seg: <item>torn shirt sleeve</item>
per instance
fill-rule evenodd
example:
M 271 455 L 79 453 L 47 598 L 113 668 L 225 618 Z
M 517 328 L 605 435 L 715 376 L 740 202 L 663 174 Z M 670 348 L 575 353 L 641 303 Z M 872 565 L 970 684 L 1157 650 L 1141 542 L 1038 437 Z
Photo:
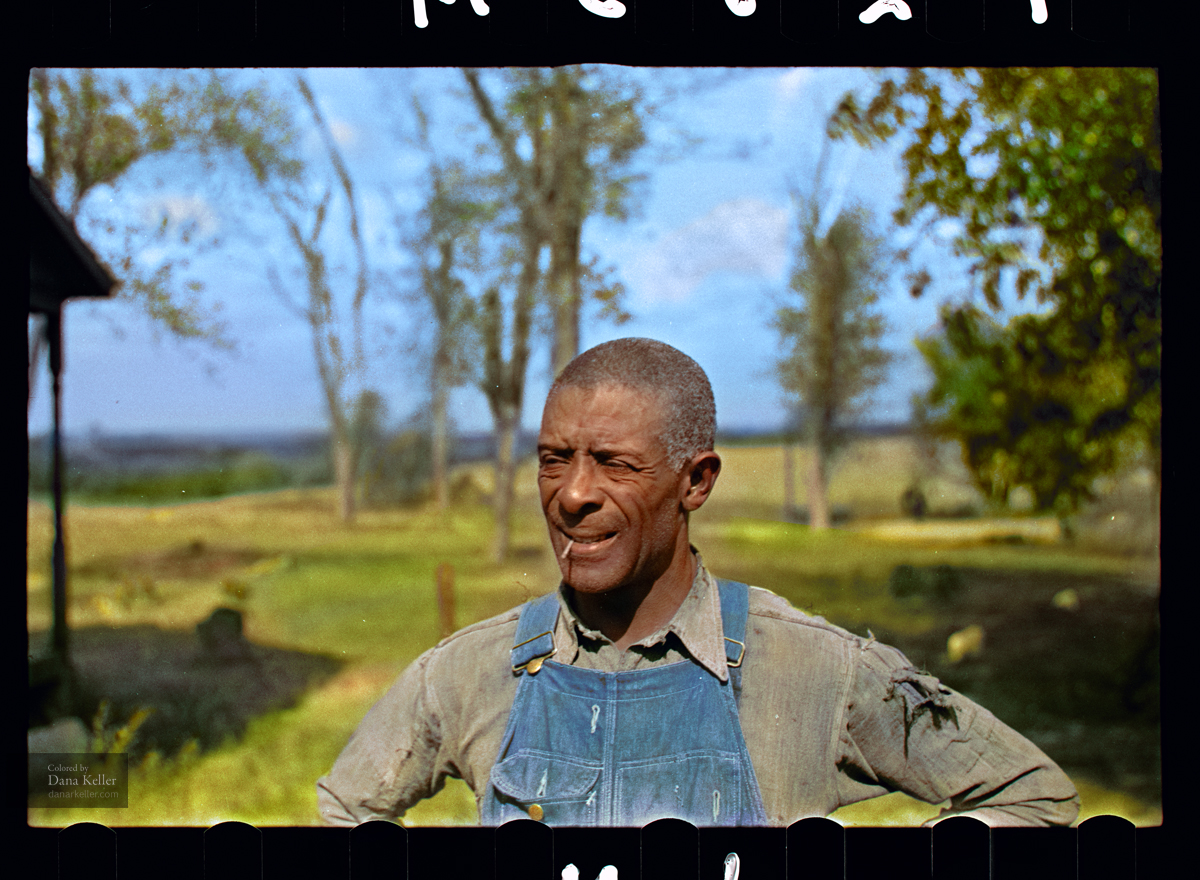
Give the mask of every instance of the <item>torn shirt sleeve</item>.
M 991 825 L 1069 825 L 1077 816 L 1080 802 L 1074 786 L 1060 768 L 1030 741 L 994 717 L 990 712 L 913 666 L 899 650 L 874 642 L 863 642 L 858 649 L 846 718 L 843 773 L 889 791 L 901 791 L 932 804 L 950 803 L 939 819 L 951 814 L 969 814 Z

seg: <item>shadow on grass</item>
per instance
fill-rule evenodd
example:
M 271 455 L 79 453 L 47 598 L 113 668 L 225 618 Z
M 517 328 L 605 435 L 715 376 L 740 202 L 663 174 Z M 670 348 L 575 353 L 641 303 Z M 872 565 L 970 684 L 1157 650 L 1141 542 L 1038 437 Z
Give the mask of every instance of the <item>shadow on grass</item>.
M 91 728 L 104 700 L 108 703 L 104 727 L 110 736 L 142 709 L 152 710 L 125 751 L 134 761 L 153 751 L 168 759 L 193 741 L 202 750 L 215 748 L 227 740 L 240 737 L 253 717 L 295 705 L 304 693 L 331 678 L 341 667 L 343 662 L 330 657 L 239 641 L 237 651 L 214 654 L 197 632 L 161 629 L 148 624 L 122 627 L 84 627 L 71 631 L 71 661 L 77 675 L 73 712 Z M 31 648 L 46 639 L 46 633 L 30 633 Z

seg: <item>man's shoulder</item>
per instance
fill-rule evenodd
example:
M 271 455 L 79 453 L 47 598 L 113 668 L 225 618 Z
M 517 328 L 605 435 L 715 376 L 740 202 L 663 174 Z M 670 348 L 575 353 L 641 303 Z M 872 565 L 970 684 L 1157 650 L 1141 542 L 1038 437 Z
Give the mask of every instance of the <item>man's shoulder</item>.
M 749 615 L 777 628 L 815 639 L 848 642 L 859 648 L 867 641 L 855 634 L 828 622 L 822 617 L 809 614 L 795 607 L 786 599 L 762 587 L 750 586 L 749 601 Z
M 890 645 L 877 641 L 873 633 L 865 638 L 850 631 L 830 623 L 820 616 L 811 615 L 795 607 L 784 598 L 760 587 L 750 586 L 749 616 L 772 631 L 771 635 L 783 638 L 795 646 L 804 649 L 799 643 L 806 643 L 808 647 L 824 648 L 859 666 L 864 666 L 887 679 L 901 670 L 912 670 L 912 663 L 900 650 Z
M 551 594 L 544 594 L 496 615 L 462 628 L 440 641 L 430 652 L 435 655 L 451 655 L 458 656 L 467 652 L 493 649 L 506 655 L 513 645 L 521 613 L 530 603 L 547 599 Z
M 443 694 L 454 691 L 478 689 L 484 682 L 490 688 L 511 676 L 509 658 L 521 609 L 519 605 L 502 613 L 467 626 L 446 637 L 424 653 L 415 663 L 426 670 L 427 681 Z
M 485 645 L 496 644 L 507 650 L 512 647 L 512 639 L 516 631 L 517 623 L 524 604 L 507 610 L 497 615 L 475 623 L 458 630 L 438 643 L 434 650 L 448 650 L 477 649 Z

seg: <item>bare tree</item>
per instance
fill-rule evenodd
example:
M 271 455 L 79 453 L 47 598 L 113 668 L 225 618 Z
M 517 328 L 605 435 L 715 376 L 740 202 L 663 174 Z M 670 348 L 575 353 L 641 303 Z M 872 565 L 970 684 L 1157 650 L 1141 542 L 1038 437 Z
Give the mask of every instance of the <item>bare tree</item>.
M 495 200 L 485 191 L 489 182 L 469 174 L 460 162 L 442 159 L 429 136 L 428 118 L 415 97 L 414 108 L 418 124 L 418 144 L 429 154 L 428 179 L 425 204 L 417 218 L 415 233 L 406 237 L 407 249 L 415 255 L 419 267 L 418 296 L 433 313 L 435 336 L 430 364 L 430 397 L 432 472 L 437 507 L 443 511 L 449 504 L 448 460 L 450 439 L 448 409 L 450 391 L 471 377 L 470 344 L 477 308 L 461 276 L 463 270 L 479 270 L 481 229 L 496 212 Z M 397 226 L 404 225 L 397 216 Z
M 538 263 L 541 250 L 534 237 L 536 233 L 526 210 L 522 209 L 518 230 L 519 247 L 516 255 L 519 265 L 515 297 L 511 307 L 512 320 L 509 327 L 505 328 L 504 311 L 499 287 L 491 286 L 482 298 L 480 312 L 480 330 L 484 350 L 483 373 L 480 386 L 488 400 L 495 428 L 496 442 L 494 510 L 495 522 L 493 556 L 499 564 L 507 558 L 510 544 L 510 521 L 516 465 L 515 449 L 521 418 L 526 374 L 530 352 L 529 340 L 540 273 Z M 504 345 L 507 336 L 510 350 L 505 354 Z
M 466 69 L 465 76 L 478 109 L 499 144 L 509 184 L 509 201 L 516 206 L 515 237 L 519 245 L 512 259 L 519 264 L 510 330 L 506 335 L 502 297 L 497 286 L 490 287 L 482 298 L 479 327 L 485 353 L 480 387 L 487 398 L 495 427 L 496 443 L 494 509 L 495 525 L 493 554 L 498 564 L 507 558 L 510 541 L 510 519 L 515 471 L 515 445 L 520 423 L 526 372 L 530 351 L 529 339 L 541 274 L 539 260 L 553 222 L 547 206 L 549 183 L 543 173 L 543 140 L 533 139 L 533 158 L 527 162 L 518 156 L 515 135 L 497 114 L 475 71 Z M 535 93 L 526 112 L 534 112 L 542 97 Z M 507 335 L 510 349 L 506 356 L 503 347 Z
M 827 529 L 831 522 L 828 494 L 829 466 L 846 424 L 866 395 L 883 380 L 890 355 L 879 343 L 885 331 L 884 317 L 874 309 L 886 276 L 883 242 L 870 233 L 870 216 L 863 207 L 841 210 L 839 193 L 829 200 L 823 217 L 819 192 L 792 195 L 798 213 L 799 237 L 789 290 L 800 302 L 779 306 L 774 321 L 786 352 L 776 366 L 782 387 L 801 407 L 803 427 L 813 450 L 808 480 L 809 523 L 814 530 Z M 815 181 L 821 183 L 827 152 L 823 148 Z
M 552 317 L 551 371 L 556 375 L 580 350 L 580 314 L 588 294 L 605 304 L 603 314 L 622 320 L 627 317 L 619 305 L 623 290 L 581 259 L 581 236 L 586 218 L 598 212 L 623 219 L 628 215 L 631 187 L 640 177 L 623 171 L 646 140 L 641 117 L 650 110 L 638 88 L 621 82 L 589 88 L 585 82 L 594 73 L 584 66 L 558 67 L 548 74 L 536 69 L 512 71 L 512 92 L 508 107 L 516 126 L 510 126 L 497 111 L 474 70 L 463 71 L 474 100 L 497 145 L 506 172 L 516 185 L 516 197 L 524 208 L 539 245 L 550 249 L 545 289 Z M 516 145 L 522 141 L 528 145 L 528 158 L 522 159 Z
M 347 230 L 355 249 L 355 283 L 350 305 L 352 323 L 348 334 L 342 325 L 324 237 L 334 186 L 326 184 L 320 197 L 309 196 L 312 181 L 306 180 L 281 192 L 269 188 L 268 196 L 302 260 L 307 294 L 305 305 L 296 308 L 310 326 L 314 357 L 330 423 L 332 453 L 337 491 L 337 513 L 342 522 L 352 522 L 356 514 L 356 492 L 360 447 L 352 413 L 355 395 L 355 381 L 366 371 L 362 342 L 362 310 L 369 286 L 366 253 L 358 222 L 358 212 L 352 180 L 314 96 L 303 76 L 297 76 L 296 84 L 321 134 L 334 176 L 346 201 Z M 282 294 L 282 286 L 272 269 L 272 282 Z
M 604 312 L 620 320 L 626 317 L 620 306 L 621 289 L 592 264 L 581 264 L 579 239 L 586 214 L 601 203 L 614 215 L 624 212 L 630 179 L 618 177 L 613 171 L 645 141 L 633 98 L 622 104 L 583 89 L 580 69 L 556 69 L 548 81 L 540 70 L 513 71 L 513 88 L 507 108 L 515 124 L 504 120 L 474 70 L 463 70 L 470 93 L 499 150 L 506 188 L 506 200 L 516 213 L 507 230 L 518 245 L 508 262 L 516 266 L 515 291 L 509 310 L 512 319 L 506 323 L 500 288 L 493 285 L 481 299 L 479 325 L 485 354 L 481 387 L 488 399 L 496 429 L 495 557 L 500 562 L 507 556 L 517 434 L 520 423 L 531 332 L 539 291 L 545 291 L 553 318 L 552 367 L 556 373 L 579 351 L 579 314 L 586 282 L 592 295 L 604 304 Z M 589 152 L 607 148 L 610 162 L 601 173 L 589 164 Z M 549 268 L 543 274 L 540 257 L 549 248 Z M 599 180 L 609 181 L 601 197 L 596 190 Z M 528 148 L 524 159 L 517 145 L 522 143 Z

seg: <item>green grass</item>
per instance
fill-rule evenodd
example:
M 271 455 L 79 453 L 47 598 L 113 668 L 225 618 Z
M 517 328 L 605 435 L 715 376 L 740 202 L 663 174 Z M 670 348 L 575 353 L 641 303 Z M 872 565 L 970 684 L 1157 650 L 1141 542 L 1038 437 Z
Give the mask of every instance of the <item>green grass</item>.
M 490 560 L 491 513 L 482 503 L 464 503 L 443 515 L 427 507 L 364 511 L 353 526 L 337 523 L 330 489 L 284 490 L 167 507 L 72 506 L 68 514 L 72 626 L 147 624 L 189 632 L 218 605 L 234 605 L 244 611 L 247 636 L 257 643 L 332 656 L 346 662 L 339 674 L 307 693 L 296 706 L 255 718 L 241 737 L 208 752 L 134 764 L 128 810 L 31 810 L 30 824 L 60 826 L 83 820 L 113 825 L 204 825 L 235 819 L 259 825 L 316 824 L 315 779 L 327 771 L 358 722 L 409 661 L 439 640 L 434 571 L 441 562 L 454 564 L 458 627 L 496 614 L 555 586 L 558 577 L 537 504 L 532 469 L 528 464 L 519 472 L 512 561 L 500 567 Z M 780 521 L 782 450 L 751 448 L 721 449 L 726 464 L 712 502 L 693 517 L 693 540 L 715 573 L 764 586 L 844 627 L 936 640 L 952 620 L 942 609 L 894 600 L 887 587 L 896 565 L 938 566 L 1070 577 L 1117 578 L 1141 584 L 1157 581 L 1157 559 L 1053 546 L 1017 545 L 936 546 L 882 541 L 843 528 L 819 535 L 802 526 Z M 889 439 L 865 443 L 845 458 L 832 483 L 832 502 L 851 508 L 859 519 L 895 516 L 898 496 L 910 478 L 911 457 L 899 441 Z M 28 623 L 32 633 L 48 629 L 51 517 L 44 504 L 29 503 Z M 1117 812 L 1145 825 L 1161 821 L 1156 806 L 1106 784 L 1078 778 L 1086 812 Z M 441 794 L 411 810 L 406 820 L 413 824 L 474 824 L 474 797 L 462 782 L 452 781 Z M 883 824 L 929 818 L 937 808 L 895 796 L 842 809 L 835 817 L 848 823 Z M 950 474 L 941 497 L 948 508 L 971 499 L 968 487 Z M 476 468 L 473 477 L 483 492 L 491 490 L 487 468 Z

